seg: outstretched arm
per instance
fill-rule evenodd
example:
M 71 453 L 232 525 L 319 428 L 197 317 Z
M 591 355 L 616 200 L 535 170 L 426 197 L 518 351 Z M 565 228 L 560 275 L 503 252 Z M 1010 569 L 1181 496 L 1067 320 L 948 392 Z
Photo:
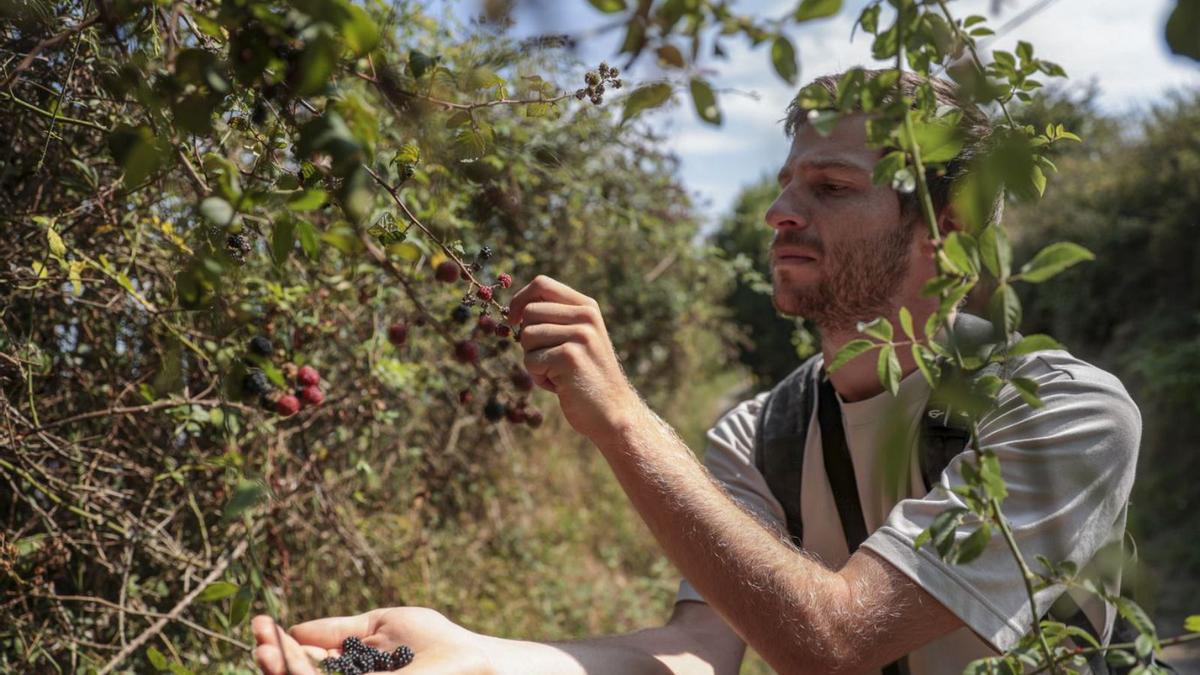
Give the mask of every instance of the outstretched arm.
M 883 665 L 965 624 L 936 600 L 878 554 L 861 549 L 839 570 L 831 570 L 784 542 L 736 505 L 720 488 L 672 429 L 643 403 L 621 371 L 596 301 L 550 278 L 541 275 L 512 298 L 510 320 L 522 323 L 521 342 L 526 352 L 525 364 L 539 385 L 557 394 L 565 416 L 575 429 L 589 438 L 604 455 L 629 498 L 673 563 L 735 631 L 779 672 L 857 673 Z

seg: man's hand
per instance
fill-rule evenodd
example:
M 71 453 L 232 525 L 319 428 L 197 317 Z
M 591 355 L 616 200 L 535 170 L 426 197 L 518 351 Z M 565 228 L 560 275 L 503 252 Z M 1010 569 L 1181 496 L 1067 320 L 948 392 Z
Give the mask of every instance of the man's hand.
M 404 675 L 492 675 L 495 671 L 488 657 L 491 638 L 472 632 L 453 623 L 437 611 L 417 606 L 374 610 L 357 616 L 328 618 L 301 623 L 286 632 L 268 616 L 256 616 L 251 626 L 258 645 L 254 651 L 255 659 L 265 675 L 318 675 L 320 660 L 337 655 L 344 638 L 355 636 L 362 638 L 364 644 L 388 652 L 403 644 L 408 645 L 416 655 L 411 664 L 403 669 Z
M 614 433 L 637 416 L 644 404 L 623 373 L 606 330 L 601 312 L 595 300 L 543 274 L 515 294 L 510 304 L 509 321 L 521 325 L 520 341 L 525 352 L 525 366 L 539 386 L 557 394 L 564 415 L 574 429 L 596 442 Z

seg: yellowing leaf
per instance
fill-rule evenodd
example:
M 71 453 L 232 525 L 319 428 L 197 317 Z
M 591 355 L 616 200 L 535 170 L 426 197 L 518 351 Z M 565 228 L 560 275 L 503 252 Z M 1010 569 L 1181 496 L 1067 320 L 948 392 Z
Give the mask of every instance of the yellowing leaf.
M 67 251 L 66 247 L 60 235 L 54 229 L 52 225 L 47 229 L 47 235 L 49 247 L 51 254 L 57 257 L 63 257 Z

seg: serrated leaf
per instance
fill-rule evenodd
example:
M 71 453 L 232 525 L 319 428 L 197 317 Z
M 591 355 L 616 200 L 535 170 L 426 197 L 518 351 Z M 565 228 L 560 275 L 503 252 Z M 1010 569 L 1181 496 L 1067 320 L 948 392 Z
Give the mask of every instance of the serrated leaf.
M 800 22 L 831 16 L 841 10 L 842 0 L 802 0 L 792 16 L 795 21 Z
M 622 117 L 622 124 L 644 111 L 661 106 L 669 100 L 673 91 L 669 84 L 660 83 L 643 86 L 637 89 L 626 99 Z
M 994 324 L 999 327 L 1007 334 L 1016 330 L 1021 322 L 1022 310 L 1019 298 L 1011 285 L 1003 284 L 995 290 L 989 303 L 988 309 L 989 317 Z
M 784 36 L 780 35 L 773 41 L 770 51 L 770 58 L 777 74 L 789 84 L 794 86 L 799 70 L 794 48 L 790 40 Z
M 998 457 L 992 451 L 983 451 L 979 461 L 979 475 L 984 492 L 991 498 L 1002 500 L 1008 495 L 1007 488 L 1003 480 Z
M 1121 596 L 1115 596 L 1113 600 L 1120 615 L 1127 619 L 1141 634 L 1148 635 L 1153 641 L 1155 649 L 1162 649 L 1158 643 L 1157 633 L 1153 622 L 1145 612 L 1134 600 Z
M 1009 276 L 1011 269 L 1011 247 L 1007 239 L 1007 235 L 1001 227 L 994 224 L 984 228 L 978 238 L 980 258 L 990 273 L 997 279 L 1003 281 Z
M 940 372 L 936 365 L 933 354 L 923 345 L 915 342 L 911 347 L 913 358 L 919 370 L 926 381 L 931 387 L 935 387 L 938 383 Z
M 1065 349 L 1060 343 L 1049 335 L 1041 334 L 1033 334 L 1024 337 L 1015 345 L 1008 350 L 1008 356 L 1021 356 L 1039 351 L 1058 350 Z
M 697 78 L 693 78 L 690 83 L 690 90 L 697 115 L 706 123 L 718 126 L 722 124 L 722 115 L 717 106 L 716 97 L 710 85 L 704 80 Z
M 1083 246 L 1069 242 L 1057 242 L 1047 246 L 1037 253 L 1034 258 L 1023 266 L 1019 276 L 1022 280 L 1033 283 L 1040 283 L 1081 262 L 1094 260 L 1095 256 Z
M 856 339 L 848 342 L 838 351 L 834 358 L 826 367 L 827 372 L 832 373 L 837 371 L 847 363 L 858 356 L 878 346 L 877 343 L 864 339 Z
M 944 239 L 943 251 L 958 273 L 967 276 L 975 276 L 978 272 L 977 253 L 978 247 L 973 237 L 963 231 L 953 231 Z
M 211 602 L 223 599 L 233 595 L 238 592 L 238 586 L 232 583 L 224 581 L 217 581 L 207 586 L 196 598 L 196 602 Z

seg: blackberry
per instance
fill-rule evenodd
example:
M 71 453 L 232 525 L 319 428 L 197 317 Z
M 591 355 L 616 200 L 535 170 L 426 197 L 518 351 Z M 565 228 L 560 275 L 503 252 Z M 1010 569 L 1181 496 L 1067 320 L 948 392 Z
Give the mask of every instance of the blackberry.
M 478 257 L 483 260 L 489 260 L 493 255 L 493 250 L 489 246 L 485 245 L 479 250 Z
M 459 362 L 466 363 L 476 363 L 479 358 L 479 346 L 476 342 L 468 340 L 460 341 L 455 344 L 455 357 Z
M 515 370 L 510 377 L 510 380 L 516 389 L 523 391 L 529 391 L 533 389 L 534 383 L 532 376 L 526 370 Z
M 489 286 L 480 286 L 477 292 L 477 296 L 481 299 L 485 301 L 489 301 L 493 298 L 494 292 L 493 288 Z
M 398 347 L 405 343 L 408 333 L 408 326 L 403 322 L 396 322 L 389 327 L 388 332 L 388 336 L 389 342 Z
M 389 653 L 364 644 L 359 637 L 349 637 L 343 643 L 343 654 L 339 657 L 330 657 L 323 660 L 320 665 L 328 673 L 341 673 L 341 675 L 361 675 L 367 673 L 392 671 L 410 664 L 414 657 L 412 650 L 406 645 L 402 645 Z
M 244 391 L 251 395 L 261 395 L 267 393 L 271 388 L 270 383 L 265 373 L 261 370 L 254 369 L 247 373 L 243 379 L 242 384 Z
M 498 275 L 497 280 L 500 286 L 506 289 L 512 286 L 512 278 L 510 274 L 506 273 L 502 273 Z
M 486 419 L 490 422 L 494 423 L 498 422 L 506 416 L 507 409 L 504 405 L 494 398 L 490 398 L 485 405 L 483 412 Z
M 460 304 L 453 310 L 452 317 L 453 320 L 458 323 L 464 323 L 470 319 L 471 315 L 471 311 L 469 306 L 465 304 Z
M 320 380 L 319 374 L 317 370 L 311 366 L 305 365 L 300 368 L 297 374 L 297 379 L 298 383 L 304 386 L 310 386 L 317 385 Z
M 439 264 L 435 270 L 435 278 L 439 281 L 445 283 L 453 283 L 459 279 L 460 271 L 458 266 L 454 261 L 447 260 Z
M 482 333 L 494 333 L 497 325 L 496 321 L 491 317 L 485 314 L 479 317 L 477 327 Z
M 279 398 L 275 403 L 275 410 L 280 416 L 287 417 L 292 415 L 299 411 L 300 407 L 300 400 L 294 395 L 288 394 Z
M 388 667 L 393 670 L 401 668 L 411 663 L 414 657 L 413 651 L 406 645 L 402 645 L 394 650 L 390 656 L 390 662 Z
M 248 344 L 249 351 L 257 355 L 265 357 L 271 356 L 274 350 L 271 341 L 265 337 L 260 335 L 252 338 Z

